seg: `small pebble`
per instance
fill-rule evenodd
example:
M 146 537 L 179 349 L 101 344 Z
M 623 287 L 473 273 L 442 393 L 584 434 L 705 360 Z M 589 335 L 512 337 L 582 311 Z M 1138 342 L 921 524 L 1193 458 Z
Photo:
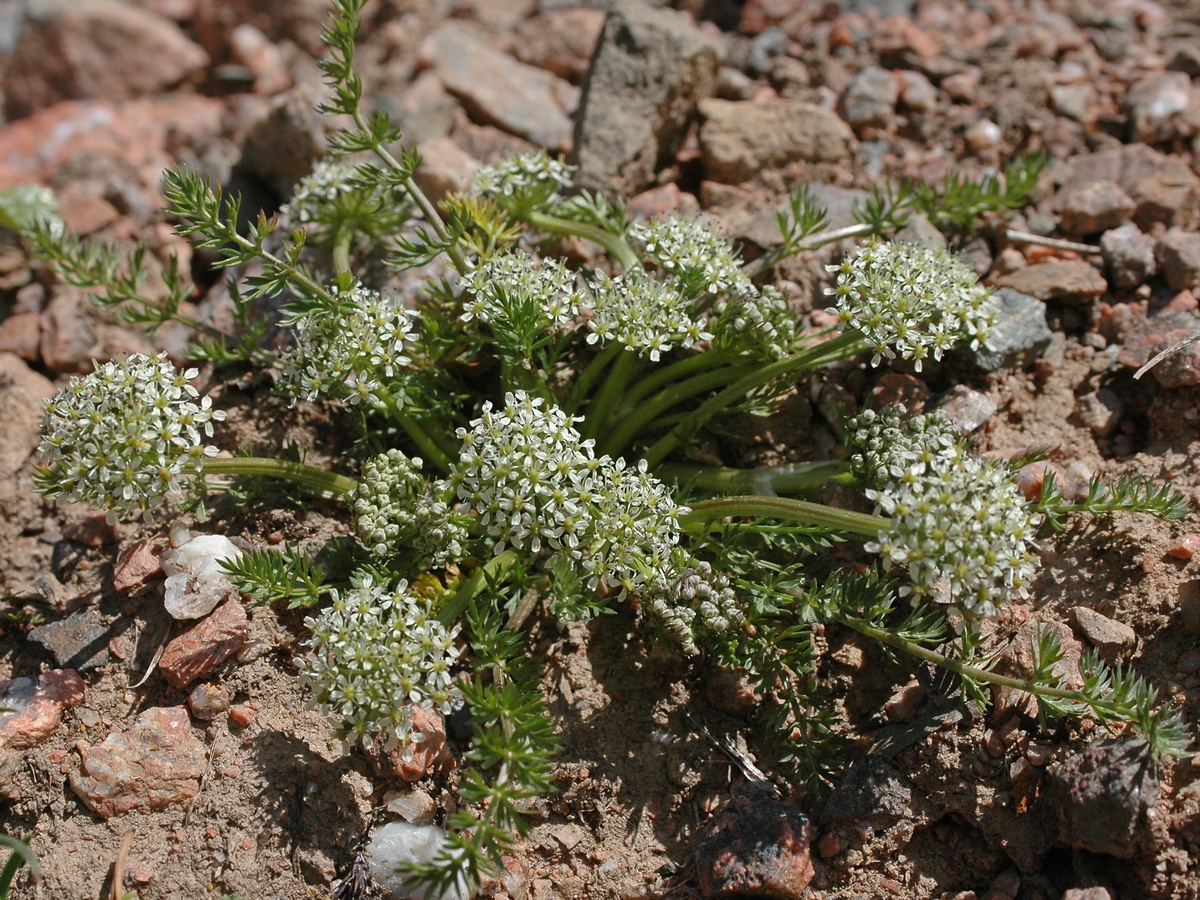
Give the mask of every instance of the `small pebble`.
M 239 727 L 247 727 L 253 722 L 254 716 L 254 710 L 244 704 L 235 704 L 229 708 L 229 718 L 232 723 Z
M 227 692 L 219 686 L 203 683 L 196 686 L 190 693 L 188 699 L 188 705 L 193 715 L 198 719 L 207 721 L 230 709 L 230 698 Z
M 1200 548 L 1200 535 L 1193 533 L 1189 533 L 1180 536 L 1169 546 L 1166 552 L 1169 557 L 1184 560 L 1189 560 Z

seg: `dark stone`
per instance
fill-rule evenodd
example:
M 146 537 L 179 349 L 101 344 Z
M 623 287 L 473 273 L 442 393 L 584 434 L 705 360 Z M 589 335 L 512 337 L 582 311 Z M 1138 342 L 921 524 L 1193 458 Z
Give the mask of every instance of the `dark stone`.
M 700 838 L 695 855 L 700 891 L 706 897 L 748 897 L 787 900 L 800 897 L 815 874 L 810 853 L 812 829 L 808 819 L 795 808 L 757 792 L 737 795 L 714 818 L 707 833 Z
M 834 789 L 819 817 L 822 822 L 831 823 L 856 821 L 872 818 L 901 818 L 911 814 L 912 791 L 908 781 L 893 769 L 886 760 L 878 756 L 867 756 L 854 763 Z
M 108 662 L 109 623 L 97 608 L 88 608 L 65 618 L 36 627 L 29 632 L 29 639 L 47 649 L 60 667 L 72 669 L 83 672 L 98 668 Z
M 1059 818 L 1061 840 L 1071 847 L 1130 859 L 1136 854 L 1139 835 L 1144 828 L 1143 814 L 1158 798 L 1159 782 L 1154 761 L 1147 743 L 1140 737 L 1094 742 L 1050 772 L 1049 799 Z
M 1025 365 L 1040 357 L 1050 344 L 1053 334 L 1046 321 L 1044 304 L 1035 298 L 1009 288 L 1003 288 L 995 293 L 999 301 L 996 322 L 990 330 L 987 345 L 971 353 L 971 358 L 978 367 L 988 372 Z

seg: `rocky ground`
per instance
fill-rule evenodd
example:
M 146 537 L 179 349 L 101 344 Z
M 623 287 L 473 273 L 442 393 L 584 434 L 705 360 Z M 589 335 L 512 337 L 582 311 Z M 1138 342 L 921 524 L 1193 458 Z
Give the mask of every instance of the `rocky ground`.
M 672 12 L 639 4 L 548 0 L 391 0 L 370 5 L 360 55 L 370 97 L 395 116 L 426 160 L 420 183 L 433 196 L 463 186 L 478 164 L 531 145 L 575 156 L 582 186 L 632 197 L 634 213 L 704 212 L 756 255 L 775 241 L 774 213 L 795 185 L 808 182 L 839 225 L 868 188 L 896 175 L 937 182 L 952 172 L 978 176 L 1034 150 L 1051 157 L 1031 206 L 952 241 L 976 270 L 1006 294 L 1003 347 L 991 357 L 904 375 L 847 366 L 802 386 L 777 417 L 723 449 L 730 463 L 795 459 L 834 445 L 838 410 L 885 397 L 950 408 L 983 450 L 1011 454 L 1035 443 L 1057 446 L 1052 466 L 1069 486 L 1094 475 L 1147 474 L 1200 501 L 1200 343 L 1178 351 L 1136 381 L 1133 373 L 1158 351 L 1197 332 L 1200 284 L 1200 9 L 1193 0 L 1050 0 L 1034 3 L 940 0 L 679 0 Z M 293 659 L 305 634 L 298 615 L 230 602 L 189 630 L 163 612 L 157 562 L 168 542 L 167 525 L 110 527 L 85 508 L 46 506 L 30 490 L 42 399 L 93 359 L 160 348 L 181 362 L 188 333 L 169 327 L 148 339 L 51 277 L 12 234 L 0 233 L 0 675 L 5 678 L 0 719 L 0 814 L 7 834 L 30 834 L 43 871 L 39 886 L 19 879 L 17 897 L 99 899 L 119 887 L 145 897 L 328 897 L 374 823 L 441 816 L 452 802 L 452 771 L 410 783 L 344 751 L 298 685 Z M 608 617 L 590 629 L 537 626 L 552 712 L 564 723 L 557 787 L 494 896 L 583 898 L 715 895 L 735 889 L 717 861 L 725 850 L 775 886 L 762 896 L 793 897 L 810 864 L 812 898 L 1200 898 L 1200 755 L 1148 770 L 1132 748 L 1085 722 L 1056 728 L 1037 723 L 1020 697 L 1002 696 L 985 716 L 943 704 L 929 677 L 832 628 L 823 635 L 822 676 L 861 741 L 832 797 L 758 797 L 700 727 L 733 737 L 786 789 L 790 777 L 756 727 L 756 709 L 720 678 L 646 649 L 626 618 Z M 155 265 L 177 254 L 196 279 L 195 314 L 219 321 L 224 293 L 216 275 L 158 212 L 162 168 L 190 165 L 270 212 L 319 156 L 330 124 L 315 114 L 325 0 L 95 0 L 0 3 L 5 123 L 0 130 L 0 188 L 35 181 L 58 191 L 66 224 L 82 236 L 148 246 Z M 998 625 L 998 646 L 1019 647 L 1038 622 L 1058 628 L 1070 653 L 1091 645 L 1142 674 L 1192 722 L 1200 720 L 1200 525 L 1195 514 L 1173 525 L 1129 515 L 1048 536 L 1034 600 Z M 339 458 L 340 423 L 323 411 L 290 409 L 257 379 L 212 383 L 231 415 L 225 441 L 274 447 L 296 440 L 316 462 Z M 247 542 L 316 541 L 346 527 L 336 506 L 218 509 L 215 528 Z M 833 248 L 786 262 L 774 276 L 808 324 L 824 325 L 820 291 Z M 742 839 L 755 833 L 772 844 L 774 863 L 757 863 Z M 919 222 L 910 237 L 939 240 Z

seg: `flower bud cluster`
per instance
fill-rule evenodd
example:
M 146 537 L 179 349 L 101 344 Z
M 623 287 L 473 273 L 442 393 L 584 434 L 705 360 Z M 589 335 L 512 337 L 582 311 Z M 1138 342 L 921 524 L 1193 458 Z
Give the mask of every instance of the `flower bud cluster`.
M 589 586 L 618 585 L 625 591 L 645 581 L 655 556 L 678 541 L 678 518 L 685 510 L 675 505 L 664 485 L 648 474 L 645 461 L 631 467 L 622 460 L 594 456 L 592 440 L 583 440 L 574 426 L 576 419 L 524 392 L 508 393 L 503 411 L 485 403 L 480 417 L 457 433 L 464 444 L 458 465 L 450 478 L 461 500 L 470 506 L 495 542 L 496 554 L 510 546 L 538 551 L 545 547 L 569 554 L 589 577 Z
M 393 449 L 371 459 L 364 464 L 357 487 L 347 499 L 355 517 L 355 525 L 360 540 L 377 558 L 393 557 L 406 551 L 417 558 L 412 561 L 420 568 L 444 564 L 461 559 L 466 532 L 440 494 L 440 484 L 428 484 L 421 474 L 422 459 L 408 457 L 398 450 Z
M 348 591 L 332 590 L 332 604 L 318 615 L 304 620 L 313 636 L 308 643 L 314 654 L 301 666 L 302 679 L 313 688 L 315 699 L 341 719 L 339 734 L 349 743 L 369 744 L 379 735 L 385 735 L 388 749 L 424 739 L 412 730 L 411 705 L 433 707 L 446 714 L 459 693 L 451 679 L 451 669 L 460 654 L 455 645 L 458 626 L 448 630 L 434 615 L 429 600 L 416 597 L 403 580 L 392 590 L 375 585 L 370 574 L 360 574 Z
M 476 320 L 490 324 L 533 317 L 542 328 L 569 322 L 578 314 L 581 297 L 575 287 L 576 275 L 560 261 L 549 259 L 537 260 L 524 250 L 514 249 L 499 253 L 464 276 L 461 281 L 464 292 L 461 320 L 465 322 Z
M 977 276 L 959 259 L 942 250 L 932 250 L 909 244 L 896 244 L 871 241 L 828 271 L 838 273 L 836 286 L 827 290 L 837 304 L 826 311 L 838 318 L 840 330 L 850 328 L 860 332 L 874 353 L 871 365 L 878 365 L 884 357 L 912 360 L 918 372 L 925 358 L 941 359 L 946 350 L 963 341 L 975 350 L 986 342 L 987 334 L 995 318 L 996 300 L 988 289 L 978 284 Z
M 897 407 L 878 413 L 869 410 L 848 423 L 851 445 L 857 449 L 855 461 L 860 470 L 868 474 L 873 485 L 865 494 L 877 504 L 876 512 L 890 517 L 892 526 L 865 547 L 883 556 L 885 570 L 893 565 L 906 567 L 912 585 L 900 591 L 917 599 L 945 602 L 962 614 L 969 626 L 997 614 L 997 605 L 1013 595 L 1026 597 L 1035 570 L 1034 537 L 1040 517 L 1016 486 L 1006 465 L 966 454 L 945 417 L 938 413 L 910 418 L 905 425 Z
M 724 632 L 744 621 L 744 614 L 737 604 L 736 596 L 725 574 L 714 571 L 708 562 L 698 562 L 692 559 L 680 548 L 672 548 L 671 558 L 667 567 L 652 579 L 644 596 L 644 607 L 657 621 L 666 634 L 681 645 L 690 656 L 699 653 L 698 639 L 709 634 Z
M 225 412 L 212 409 L 211 398 L 203 397 L 189 382 L 199 374 L 196 368 L 178 372 L 163 353 L 152 359 L 140 354 L 99 365 L 94 372 L 82 378 L 77 377 L 44 404 L 43 433 L 39 451 L 45 461 L 34 478 L 39 490 L 64 502 L 87 501 L 107 509 L 109 521 L 115 523 L 117 514 L 137 512 L 147 516 L 167 498 L 179 495 L 183 476 L 200 474 L 205 459 L 216 455 L 218 449 L 201 441 L 213 435 L 213 422 L 224 420 Z
M 586 342 L 593 344 L 615 339 L 628 349 L 657 361 L 661 355 L 676 346 L 689 347 L 699 341 L 711 340 L 712 336 L 707 330 L 708 322 L 704 316 L 693 317 L 690 300 L 682 295 L 674 283 L 645 275 L 633 276 L 611 276 L 598 272 L 590 283 L 592 315 L 587 324 L 590 331 Z
M 719 316 L 713 330 L 716 335 L 715 343 L 718 347 L 747 351 L 768 359 L 781 359 L 792 350 L 796 337 L 796 319 L 783 294 L 773 287 L 767 286 L 755 293 L 745 292 L 727 298 L 722 296 L 714 306 Z
M 495 200 L 500 207 L 512 211 L 528 212 L 541 209 L 549 205 L 560 191 L 573 185 L 570 176 L 573 169 L 560 160 L 551 158 L 544 150 L 533 153 L 513 155 L 496 164 L 480 168 L 473 179 L 472 192 Z
M 385 379 L 393 379 L 411 360 L 404 352 L 405 343 L 412 341 L 411 311 L 404 308 L 398 301 L 356 284 L 350 289 L 331 288 L 332 302 L 312 306 L 292 315 L 287 322 L 293 326 L 297 344 L 282 362 L 281 384 L 300 399 L 313 400 L 325 394 L 356 404 L 361 403 L 374 407 L 385 406 Z
M 641 244 L 646 255 L 663 271 L 678 277 L 689 277 L 694 273 L 699 273 L 705 290 L 713 294 L 734 293 L 755 293 L 755 287 L 742 271 L 742 262 L 728 239 L 717 234 L 699 222 L 690 219 L 671 217 L 663 220 L 652 220 L 634 225 L 631 231 L 632 237 Z

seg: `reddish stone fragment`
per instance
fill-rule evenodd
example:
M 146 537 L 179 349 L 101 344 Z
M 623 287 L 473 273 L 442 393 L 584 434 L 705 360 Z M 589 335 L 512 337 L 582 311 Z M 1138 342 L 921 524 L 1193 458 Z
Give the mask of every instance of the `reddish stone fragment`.
M 119 594 L 136 596 L 145 590 L 151 580 L 162 574 L 162 569 L 160 560 L 161 554 L 169 546 L 165 538 L 161 537 L 138 541 L 122 548 L 114 565 L 113 578 L 113 587 Z
M 697 866 L 701 891 L 705 897 L 729 897 L 751 895 L 782 900 L 800 897 L 815 874 L 810 851 L 812 829 L 808 819 L 793 807 L 761 795 L 739 795 L 716 816 L 708 834 L 701 838 L 697 851 Z
M 89 808 L 105 819 L 137 810 L 159 810 L 185 802 L 198 794 L 200 782 L 205 770 L 207 754 L 205 746 L 193 733 L 186 707 L 153 708 L 139 715 L 128 731 L 112 734 L 96 747 L 81 746 L 82 764 L 80 770 L 70 774 L 70 786 Z
M 1191 558 L 1200 548 L 1200 535 L 1190 533 L 1181 536 L 1175 540 L 1167 550 L 1167 555 L 1174 558 L 1186 560 Z
M 120 538 L 119 528 L 117 524 L 108 524 L 105 513 L 96 512 L 68 522 L 64 525 L 62 533 L 65 539 L 81 545 L 94 548 L 116 543 Z
M 398 778 L 407 782 L 417 782 L 427 775 L 454 768 L 455 763 L 453 755 L 446 745 L 446 735 L 444 717 L 436 710 L 413 706 L 411 710 L 413 731 L 424 735 L 424 740 L 386 749 L 382 737 L 365 750 L 372 765 L 381 776 Z
M 55 669 L 43 673 L 35 678 L 21 677 L 0 683 L 0 708 L 10 710 L 0 713 L 0 748 L 7 747 L 24 749 L 34 746 L 49 737 L 60 723 L 64 711 L 83 702 L 85 694 L 84 682 L 73 669 Z
M 159 669 L 169 683 L 178 688 L 182 688 L 199 678 L 208 675 L 245 645 L 248 628 L 247 616 L 240 602 L 230 600 L 194 627 L 172 640 L 165 649 L 159 663 Z

